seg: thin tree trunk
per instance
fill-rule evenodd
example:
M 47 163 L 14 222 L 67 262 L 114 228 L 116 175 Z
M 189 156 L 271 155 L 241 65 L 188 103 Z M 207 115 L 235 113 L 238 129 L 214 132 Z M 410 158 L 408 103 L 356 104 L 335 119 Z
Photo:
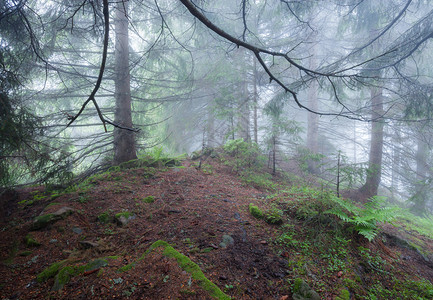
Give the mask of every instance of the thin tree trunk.
M 256 58 L 253 57 L 253 99 L 254 103 L 253 112 L 254 140 L 255 143 L 258 144 L 258 100 L 257 81 L 257 71 Z
M 208 116 L 207 121 L 207 147 L 211 148 L 215 147 L 215 122 L 214 113 L 212 109 L 212 105 L 210 104 L 208 104 L 207 111 Z
M 414 212 L 418 214 L 422 214 L 425 212 L 427 196 L 426 189 L 426 177 L 428 169 L 427 162 L 428 146 L 424 139 L 423 135 L 420 133 L 417 139 L 416 165 L 416 173 L 415 194 L 412 198 L 415 205 L 410 209 Z
M 318 136 L 319 126 L 319 118 L 318 114 L 308 113 L 308 117 L 307 142 L 307 147 L 311 153 L 315 154 L 319 152 Z M 309 108 L 315 111 L 318 111 L 318 85 L 317 81 L 313 80 L 309 88 L 308 93 L 308 104 Z M 315 45 L 312 48 L 312 55 L 309 61 L 310 67 L 312 69 L 317 69 L 316 49 Z M 314 160 L 308 160 L 308 168 L 310 172 L 315 173 L 318 171 L 317 162 Z
M 129 47 L 128 24 L 127 14 L 128 10 L 128 1 L 120 1 L 116 3 L 115 26 L 115 71 L 116 75 L 115 86 L 115 97 L 116 101 L 115 116 L 115 122 L 125 127 L 132 128 L 131 100 L 130 89 L 129 54 Z M 114 128 L 114 165 L 137 158 L 136 154 L 135 139 L 134 132 L 117 128 Z
M 383 116 L 383 101 L 382 88 L 371 87 L 371 114 L 373 122 L 372 122 L 370 147 L 369 158 L 369 164 L 367 172 L 366 182 L 360 189 L 364 196 L 368 198 L 377 195 L 378 189 L 381 179 L 382 158 L 383 152 L 383 133 L 384 129 Z

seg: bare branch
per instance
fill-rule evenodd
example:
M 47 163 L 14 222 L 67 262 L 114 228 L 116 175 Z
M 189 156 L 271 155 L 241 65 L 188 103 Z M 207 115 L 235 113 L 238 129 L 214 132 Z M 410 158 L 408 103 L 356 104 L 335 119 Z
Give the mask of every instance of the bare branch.
M 85 101 L 80 110 L 75 116 L 71 117 L 71 119 L 67 126 L 68 127 L 80 116 L 89 102 L 92 101 L 97 111 L 98 115 L 104 126 L 105 132 L 107 132 L 106 124 L 104 123 L 109 123 L 115 127 L 132 131 L 137 132 L 138 129 L 124 127 L 112 122 L 105 119 L 96 101 L 95 96 L 100 87 L 102 81 L 106 63 L 108 49 L 109 31 L 109 17 L 108 0 L 103 0 L 104 30 L 105 28 L 104 39 L 104 45 L 103 49 L 102 60 L 98 77 L 96 84 L 90 95 L 86 101 Z

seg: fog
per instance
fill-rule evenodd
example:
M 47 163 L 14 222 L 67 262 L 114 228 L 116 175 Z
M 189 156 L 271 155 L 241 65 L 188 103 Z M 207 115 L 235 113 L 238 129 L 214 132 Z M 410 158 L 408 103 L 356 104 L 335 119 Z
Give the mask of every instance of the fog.
M 429 1 L 370 0 L 322 1 L 204 1 L 132 0 L 123 2 L 91 1 L 23 1 L 1 1 L 0 34 L 2 88 L 16 111 L 23 108 L 38 120 L 23 127 L 31 130 L 30 139 L 16 147 L 2 146 L 2 187 L 41 182 L 59 183 L 81 174 L 90 174 L 138 157 L 154 147 L 163 147 L 166 152 L 174 155 L 222 146 L 229 140 L 241 138 L 258 145 L 265 156 L 276 150 L 278 171 L 299 172 L 292 162 L 308 161 L 308 168 L 301 171 L 318 175 L 332 188 L 339 156 L 350 180 L 341 183 L 348 189 L 361 188 L 368 196 L 384 195 L 390 200 L 416 209 L 417 213 L 432 212 L 432 151 L 431 116 L 433 111 L 432 96 L 432 53 L 433 11 Z M 3 145 L 11 145 L 14 138 L 6 129 L 1 132 Z

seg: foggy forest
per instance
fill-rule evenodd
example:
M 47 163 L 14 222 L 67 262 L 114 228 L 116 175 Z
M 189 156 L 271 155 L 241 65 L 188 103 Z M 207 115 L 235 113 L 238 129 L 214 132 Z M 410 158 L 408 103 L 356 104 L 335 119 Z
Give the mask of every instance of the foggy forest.
M 433 3 L 429 0 L 223 0 L 217 1 L 195 0 L 0 0 L 0 294 L 2 299 L 335 299 L 433 299 L 433 131 Z

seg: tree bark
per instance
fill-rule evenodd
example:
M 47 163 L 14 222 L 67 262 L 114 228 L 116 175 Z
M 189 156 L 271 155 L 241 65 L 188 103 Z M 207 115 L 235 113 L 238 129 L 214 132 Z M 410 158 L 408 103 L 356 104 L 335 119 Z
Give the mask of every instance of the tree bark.
M 115 116 L 115 122 L 125 127 L 132 128 L 131 100 L 130 85 L 129 56 L 129 46 L 128 23 L 127 12 L 128 14 L 128 1 L 120 1 L 116 3 L 115 26 L 115 71 L 116 75 L 115 86 L 115 97 L 116 101 Z M 116 165 L 137 158 L 136 154 L 135 137 L 134 132 L 118 128 L 114 128 L 114 164 Z
M 381 179 L 382 158 L 383 152 L 383 137 L 384 133 L 383 112 L 383 101 L 382 88 L 372 87 L 371 90 L 371 114 L 373 122 L 372 121 L 369 158 L 369 162 L 365 184 L 360 188 L 360 192 L 367 198 L 377 195 L 378 189 Z
M 414 213 L 421 215 L 425 212 L 426 207 L 427 195 L 427 191 L 426 181 L 428 169 L 427 162 L 427 157 L 429 148 L 421 132 L 417 138 L 416 166 L 416 172 L 415 195 L 412 197 L 414 205 L 411 209 Z
M 253 107 L 253 121 L 254 141 L 257 145 L 258 143 L 258 89 L 257 91 L 258 80 L 257 75 L 258 77 L 257 70 L 257 66 L 255 57 L 253 57 Z
M 317 114 L 312 113 L 308 113 L 308 117 L 307 142 L 307 147 L 311 153 L 316 154 L 319 152 L 318 136 L 319 126 L 319 119 Z M 308 93 L 308 105 L 311 110 L 317 111 L 318 107 L 318 85 L 317 81 L 313 80 L 309 88 Z M 312 51 L 312 55 L 309 61 L 311 69 L 316 69 L 317 65 L 316 56 L 316 48 L 317 47 L 313 46 Z M 317 173 L 318 170 L 317 161 L 313 160 L 308 160 L 308 170 L 312 173 Z

